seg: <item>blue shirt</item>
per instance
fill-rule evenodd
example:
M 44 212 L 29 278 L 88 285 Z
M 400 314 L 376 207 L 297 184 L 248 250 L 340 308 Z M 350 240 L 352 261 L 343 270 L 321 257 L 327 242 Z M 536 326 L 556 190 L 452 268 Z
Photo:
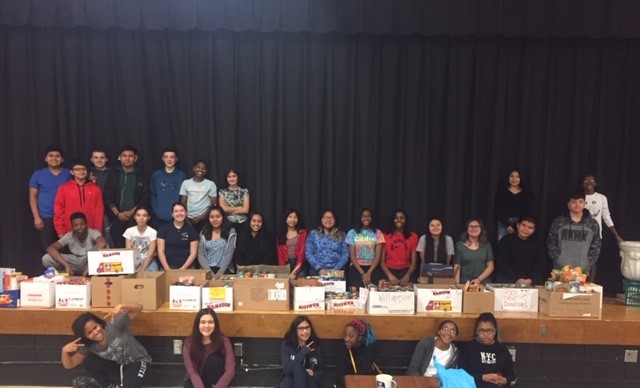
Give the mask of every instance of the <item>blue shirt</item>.
M 53 218 L 54 214 L 54 203 L 58 188 L 72 177 L 70 171 L 64 167 L 56 176 L 47 167 L 37 170 L 33 173 L 29 182 L 29 187 L 38 190 L 37 200 L 38 202 L 38 211 L 41 218 Z

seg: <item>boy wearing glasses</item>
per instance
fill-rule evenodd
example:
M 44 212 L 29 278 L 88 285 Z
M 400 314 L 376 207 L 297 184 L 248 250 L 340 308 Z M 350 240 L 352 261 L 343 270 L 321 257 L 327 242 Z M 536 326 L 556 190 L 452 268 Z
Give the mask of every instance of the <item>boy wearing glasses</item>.
M 102 193 L 100 187 L 88 178 L 88 169 L 86 164 L 80 159 L 74 159 L 71 164 L 71 171 L 72 179 L 61 185 L 55 198 L 54 205 L 54 226 L 58 236 L 61 237 L 72 230 L 70 216 L 77 212 L 82 212 L 86 217 L 89 228 L 102 232 L 104 212 L 104 205 Z

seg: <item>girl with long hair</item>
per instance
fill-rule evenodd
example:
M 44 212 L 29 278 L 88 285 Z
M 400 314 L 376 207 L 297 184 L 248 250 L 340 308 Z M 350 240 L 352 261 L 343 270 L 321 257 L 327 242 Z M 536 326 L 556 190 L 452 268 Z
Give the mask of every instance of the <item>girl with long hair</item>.
M 515 168 L 510 170 L 506 180 L 502 181 L 496 193 L 495 206 L 496 217 L 498 221 L 497 230 L 497 239 L 498 241 L 507 234 L 515 233 L 517 224 L 522 217 L 531 213 L 531 195 L 525 177 L 520 169 Z
M 419 341 L 415 349 L 406 373 L 407 375 L 424 376 L 435 376 L 437 373 L 433 359 L 435 357 L 438 362 L 446 368 L 456 368 L 459 354 L 458 350 L 453 342 L 456 338 L 458 333 L 458 326 L 453 320 L 445 320 L 439 324 L 436 336 L 430 336 Z
M 328 209 L 322 213 L 319 227 L 310 232 L 306 244 L 306 257 L 309 264 L 309 274 L 313 276 L 324 275 L 327 270 L 336 269 L 343 270 L 349 259 L 349 251 L 348 246 L 344 240 L 344 234 L 338 226 L 336 214 L 332 210 Z
M 472 284 L 477 285 L 489 281 L 494 269 L 494 256 L 492 248 L 487 239 L 485 229 L 482 221 L 476 218 L 472 218 L 465 223 L 465 231 L 461 234 L 460 239 L 456 244 L 455 249 L 456 254 L 453 261 L 454 265 L 454 277 L 457 284 L 464 283 L 468 281 Z
M 209 212 L 208 221 L 203 228 L 199 238 L 198 260 L 202 269 L 210 269 L 215 275 L 222 275 L 229 272 L 230 267 L 234 267 L 232 261 L 236 246 L 236 239 L 237 235 L 235 230 L 226 219 L 225 215 L 221 208 L 217 207 L 212 207 Z
M 391 231 L 384 235 L 385 242 L 382 254 L 380 266 L 383 272 L 382 276 L 387 279 L 394 285 L 398 284 L 405 286 L 416 279 L 415 275 L 417 266 L 417 255 L 416 250 L 418 242 L 418 236 L 408 228 L 408 215 L 403 209 L 396 210 Z
M 184 383 L 184 388 L 201 388 L 208 387 L 227 388 L 235 375 L 235 358 L 230 340 L 223 334 L 219 320 L 214 310 L 207 308 L 203 308 L 197 314 L 194 321 L 191 335 L 185 339 L 183 347 L 183 359 L 187 372 Z
M 443 231 L 444 228 L 442 220 L 438 218 L 431 218 L 428 223 L 428 229 L 426 233 L 420 237 L 417 248 L 421 263 L 439 263 L 449 265 L 451 264 L 451 260 L 455 252 L 453 240 L 449 235 L 445 235 Z
M 276 386 L 282 388 L 309 388 L 322 387 L 321 383 L 325 367 L 322 355 L 322 349 L 310 319 L 306 316 L 298 316 L 292 322 L 281 344 L 280 352 L 283 371 L 281 378 Z
M 385 238 L 381 231 L 373 226 L 373 212 L 366 208 L 361 211 L 359 226 L 351 230 L 347 233 L 346 242 L 349 246 L 351 265 L 348 274 L 347 282 L 350 287 L 363 287 L 372 284 L 377 284 L 380 276 L 379 266 L 381 258 L 382 248 L 385 243 Z
M 282 231 L 277 240 L 277 247 L 278 265 L 282 266 L 289 265 L 292 275 L 302 277 L 306 276 L 305 246 L 307 237 L 307 232 L 302 226 L 301 216 L 297 210 L 292 208 L 287 211 L 284 216 L 284 226 Z

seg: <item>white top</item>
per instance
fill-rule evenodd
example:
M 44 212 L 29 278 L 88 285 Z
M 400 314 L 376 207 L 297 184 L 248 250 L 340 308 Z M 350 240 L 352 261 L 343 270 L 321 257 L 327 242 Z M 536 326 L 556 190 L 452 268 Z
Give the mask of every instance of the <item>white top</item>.
M 429 364 L 425 372 L 424 376 L 433 376 L 437 375 L 437 371 L 434 365 L 433 356 L 435 356 L 437 360 L 441 365 L 446 366 L 453 355 L 453 347 L 451 346 L 446 350 L 441 350 L 436 346 L 434 346 L 433 354 Z
M 596 220 L 600 228 L 600 238 L 602 238 L 602 221 L 609 227 L 614 226 L 614 224 L 609 210 L 607 197 L 597 192 L 585 196 L 585 202 L 587 210 L 591 213 L 592 217 Z
M 182 182 L 180 193 L 181 196 L 187 196 L 187 209 L 189 218 L 194 218 L 204 213 L 211 205 L 211 197 L 217 197 L 217 187 L 213 181 L 206 179 L 200 182 L 197 182 L 192 178 Z
M 149 226 L 148 225 L 144 233 L 140 233 L 136 225 L 126 229 L 122 236 L 126 239 L 131 241 L 132 247 L 139 249 L 140 253 L 140 261 L 135 263 L 134 264 L 136 273 L 140 268 L 144 262 L 146 260 L 151 241 L 157 240 L 157 231 Z

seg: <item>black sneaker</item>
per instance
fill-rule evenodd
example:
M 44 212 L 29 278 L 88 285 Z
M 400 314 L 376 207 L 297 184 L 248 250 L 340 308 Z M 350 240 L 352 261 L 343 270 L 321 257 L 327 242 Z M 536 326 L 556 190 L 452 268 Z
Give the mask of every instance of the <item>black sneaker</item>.
M 73 388 L 102 388 L 100 384 L 93 378 L 89 376 L 78 376 L 72 380 L 72 384 Z

